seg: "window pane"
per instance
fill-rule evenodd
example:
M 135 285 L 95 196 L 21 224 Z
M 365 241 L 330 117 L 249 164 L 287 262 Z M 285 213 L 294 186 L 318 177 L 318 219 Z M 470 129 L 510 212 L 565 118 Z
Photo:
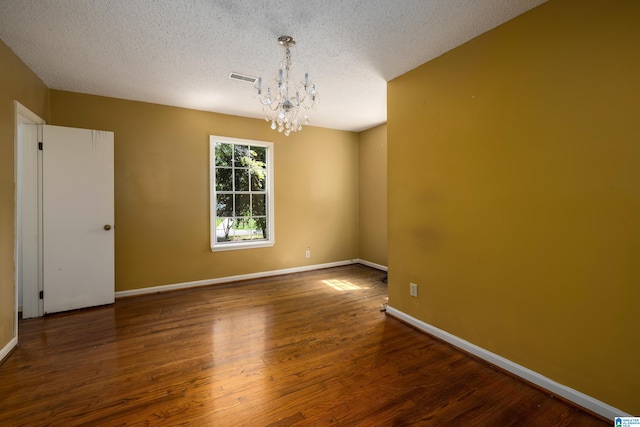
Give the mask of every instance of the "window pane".
M 251 222 L 249 218 L 237 218 L 233 225 L 233 240 L 236 241 L 251 240 L 252 236 L 252 232 L 250 228 Z
M 262 168 L 251 168 L 251 191 L 266 191 L 266 169 Z
M 223 242 L 231 240 L 231 236 L 230 234 L 232 230 L 232 226 L 234 221 L 233 218 L 225 217 L 227 218 L 217 218 L 216 223 L 216 242 Z
M 260 162 L 263 164 L 266 162 L 266 147 L 252 146 L 251 149 L 253 152 L 253 157 L 255 161 Z
M 235 191 L 249 191 L 249 169 L 234 169 L 235 181 Z
M 228 168 L 216 168 L 215 171 L 216 176 L 215 177 L 215 185 L 217 191 L 233 191 L 232 169 Z
M 269 237 L 267 231 L 267 221 L 266 217 L 262 217 L 260 218 L 254 218 L 255 227 L 255 231 L 254 238 L 263 239 L 268 239 Z
M 249 165 L 250 157 L 250 151 L 248 145 L 240 145 L 236 144 L 234 147 L 234 158 L 236 167 L 246 167 Z
M 254 194 L 250 197 L 252 197 L 252 211 L 251 216 L 266 216 L 266 194 Z
M 251 215 L 250 202 L 251 198 L 249 194 L 235 194 L 235 204 L 236 208 L 235 212 L 236 216 L 246 217 Z
M 259 240 L 264 238 L 262 229 L 258 223 L 255 219 L 251 219 L 250 224 L 251 236 L 252 240 Z
M 233 144 L 225 143 L 215 143 L 215 166 L 232 166 Z
M 229 194 L 218 194 L 216 197 L 216 215 L 218 218 L 223 217 L 231 217 L 233 214 L 233 195 Z

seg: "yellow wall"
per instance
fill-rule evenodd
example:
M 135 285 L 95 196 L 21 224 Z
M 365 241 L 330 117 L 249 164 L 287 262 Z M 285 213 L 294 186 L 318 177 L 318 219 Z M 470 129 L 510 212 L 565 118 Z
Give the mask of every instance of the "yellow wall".
M 388 83 L 389 193 L 389 303 L 397 309 L 631 414 L 640 415 L 640 324 L 637 311 L 640 298 L 640 83 L 640 2 L 633 0 L 553 0 Z M 409 297 L 409 281 L 419 283 L 419 299 Z
M 118 291 L 348 260 L 358 258 L 358 133 L 309 127 L 288 137 L 271 130 L 265 121 L 131 101 L 51 90 L 51 124 L 74 127 L 115 131 L 116 287 Z M 209 134 L 275 142 L 275 247 L 211 253 L 209 245 Z M 311 248 L 311 259 L 305 259 L 305 249 Z
M 14 335 L 15 301 L 14 266 L 15 199 L 14 170 L 14 99 L 42 118 L 46 120 L 48 116 L 49 91 L 41 80 L 0 40 L 0 224 L 0 349 L 6 346 Z
M 387 133 L 387 125 L 384 124 L 360 133 L 359 154 L 359 207 L 360 211 L 359 220 L 360 233 L 359 250 L 359 257 L 363 260 L 387 267 Z

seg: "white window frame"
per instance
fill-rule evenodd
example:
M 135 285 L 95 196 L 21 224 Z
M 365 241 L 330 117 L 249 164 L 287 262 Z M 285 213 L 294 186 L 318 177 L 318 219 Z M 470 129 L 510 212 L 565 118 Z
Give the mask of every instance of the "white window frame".
M 212 252 L 257 248 L 270 247 L 275 244 L 274 222 L 273 159 L 274 144 L 271 142 L 234 138 L 222 136 L 210 135 L 210 142 L 209 146 L 210 152 L 209 162 L 210 174 L 210 245 Z M 267 226 L 267 239 L 257 240 L 250 240 L 235 242 L 218 242 L 216 226 L 217 219 L 216 208 L 216 186 L 215 143 L 226 143 L 238 145 L 242 145 L 261 146 L 266 148 L 266 169 L 267 177 L 266 182 L 267 188 L 266 192 Z

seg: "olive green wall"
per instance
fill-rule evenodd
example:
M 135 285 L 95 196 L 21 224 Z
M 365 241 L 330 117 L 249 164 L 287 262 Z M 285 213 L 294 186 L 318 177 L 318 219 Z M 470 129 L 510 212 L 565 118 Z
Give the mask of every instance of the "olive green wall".
M 42 118 L 47 120 L 49 107 L 49 91 L 43 83 L 8 47 L 4 42 L 0 40 L 0 223 L 0 349 L 4 348 L 14 336 L 15 319 L 14 248 L 15 224 L 14 133 L 15 118 L 14 99 Z
M 51 90 L 51 122 L 56 125 L 114 131 L 115 135 L 115 172 L 116 290 L 120 291 L 349 260 L 358 258 L 358 133 L 309 127 L 288 137 L 271 130 L 265 121 L 125 100 Z M 210 134 L 274 142 L 275 228 L 275 247 L 212 253 L 209 246 L 209 138 Z M 311 248 L 311 259 L 305 259 L 306 248 Z
M 553 0 L 388 83 L 389 197 L 389 302 L 392 307 L 626 412 L 640 415 L 640 325 L 637 306 L 640 299 L 640 133 L 639 121 L 640 77 L 640 3 L 636 0 Z M 419 284 L 419 299 L 409 297 L 409 281 Z
M 360 133 L 359 152 L 359 207 L 360 211 L 359 220 L 360 237 L 359 244 L 359 255 L 360 259 L 382 266 L 387 266 L 387 133 L 387 125 L 384 124 Z

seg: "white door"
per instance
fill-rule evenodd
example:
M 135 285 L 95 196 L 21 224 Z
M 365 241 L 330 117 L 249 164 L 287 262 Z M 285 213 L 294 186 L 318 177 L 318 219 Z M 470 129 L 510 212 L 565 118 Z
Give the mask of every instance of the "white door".
M 44 125 L 43 130 L 42 172 L 43 242 L 43 268 L 44 312 L 51 313 L 114 303 L 114 204 L 113 133 L 109 132 Z

